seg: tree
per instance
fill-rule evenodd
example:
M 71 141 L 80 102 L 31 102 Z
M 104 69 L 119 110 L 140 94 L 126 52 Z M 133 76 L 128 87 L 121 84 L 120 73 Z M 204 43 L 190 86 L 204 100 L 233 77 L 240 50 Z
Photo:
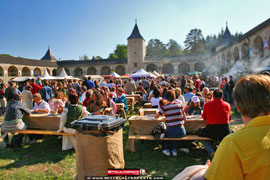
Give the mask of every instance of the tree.
M 114 54 L 114 53 L 110 53 L 108 59 L 117 59 L 119 57 Z
M 216 48 L 218 44 L 219 40 L 218 42 L 218 39 L 215 34 L 213 35 L 208 36 L 210 35 L 208 35 L 205 40 L 205 50 L 209 53 L 214 53 L 216 52 Z
M 116 47 L 116 48 L 113 53 L 110 53 L 108 58 L 110 59 L 114 59 L 119 58 L 125 59 L 127 58 L 128 50 L 127 45 L 122 45 L 118 44 Z
M 204 46 L 204 38 L 202 34 L 202 31 L 199 29 L 194 29 L 190 30 L 190 31 L 186 37 L 186 40 L 184 41 L 185 45 L 185 50 L 187 50 L 191 52 L 192 53 L 203 53 L 205 51 Z
M 0 54 L 0 56 L 2 56 L 13 57 L 15 57 L 9 54 Z
M 83 56 L 79 56 L 79 60 L 90 60 L 90 59 L 85 53 Z
M 146 55 L 149 56 L 166 56 L 167 54 L 167 52 L 166 45 L 163 43 L 158 39 L 151 39 L 151 41 L 150 39 L 146 48 Z
M 114 53 L 118 58 L 122 58 L 123 59 L 127 58 L 128 52 L 128 50 L 127 45 L 122 45 L 118 44 L 114 52 Z
M 183 53 L 181 46 L 174 40 L 172 39 L 170 39 L 166 46 L 167 46 L 167 55 L 170 56 L 182 55 Z
M 91 60 L 99 60 L 104 59 L 100 56 L 93 56 Z

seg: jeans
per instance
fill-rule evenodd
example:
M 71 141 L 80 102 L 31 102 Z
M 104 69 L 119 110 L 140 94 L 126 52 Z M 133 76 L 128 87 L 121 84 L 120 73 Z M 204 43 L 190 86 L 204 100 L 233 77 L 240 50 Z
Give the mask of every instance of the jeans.
M 211 141 L 205 140 L 203 140 L 201 141 L 203 145 L 205 148 L 205 149 L 208 153 L 209 154 L 215 153 L 214 152 L 214 151 Z
M 165 137 L 170 138 L 180 138 L 186 135 L 186 131 L 183 125 L 180 128 L 180 124 L 179 126 L 168 127 L 167 131 L 165 135 Z M 171 148 L 172 150 L 177 149 L 177 141 L 164 141 L 164 148 L 165 150 L 169 150 Z

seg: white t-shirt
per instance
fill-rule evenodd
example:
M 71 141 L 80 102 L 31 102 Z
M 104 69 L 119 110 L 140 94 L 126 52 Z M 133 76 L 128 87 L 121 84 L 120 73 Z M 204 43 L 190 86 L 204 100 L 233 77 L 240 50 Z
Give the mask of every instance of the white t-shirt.
M 85 100 L 86 96 L 86 92 L 84 92 L 81 97 L 81 102 L 83 102 Z
M 154 98 L 156 97 L 152 97 L 150 101 L 153 107 L 154 106 L 159 106 L 159 102 L 161 98 L 162 97 Z
M 45 101 L 43 99 L 39 105 L 36 103 L 35 104 L 34 108 L 31 110 L 40 109 L 48 109 L 49 111 L 48 113 L 50 113 L 50 108 L 49 104 Z

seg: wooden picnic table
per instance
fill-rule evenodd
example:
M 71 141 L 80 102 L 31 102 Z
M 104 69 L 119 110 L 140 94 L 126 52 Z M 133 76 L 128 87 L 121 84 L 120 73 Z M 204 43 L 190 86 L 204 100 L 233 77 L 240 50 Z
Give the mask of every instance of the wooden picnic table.
M 144 108 L 139 110 L 139 114 L 140 116 L 151 115 L 156 114 L 160 111 L 156 108 Z
M 47 114 L 31 114 L 29 115 L 25 115 L 23 118 L 23 120 L 27 126 L 27 128 L 32 129 L 36 129 L 53 130 L 57 130 L 59 129 L 60 119 L 60 114 L 55 115 Z
M 129 136 L 136 135 L 150 135 L 155 126 L 161 122 L 165 122 L 165 117 L 163 116 L 161 116 L 157 119 L 156 120 L 154 116 L 131 116 L 128 121 L 129 121 L 129 127 L 130 125 L 129 132 Z M 193 132 L 199 129 L 200 128 L 205 126 L 205 121 L 200 117 L 202 116 L 187 116 L 187 119 L 184 125 L 186 130 L 186 132 Z M 128 139 L 128 141 L 125 148 L 133 152 L 136 152 L 135 141 L 136 140 Z
M 117 109 L 118 112 L 121 108 L 124 108 L 125 104 L 123 103 L 116 103 Z
M 124 109 L 125 104 L 123 103 L 116 103 L 117 109 L 117 111 L 120 115 L 122 117 L 125 119 L 126 119 L 126 113 Z
M 134 105 L 136 104 L 135 98 L 133 97 L 126 97 L 127 101 L 127 104 L 131 111 L 135 110 L 134 109 Z
M 127 99 L 129 97 L 134 97 L 135 98 L 135 102 L 141 102 L 141 98 L 142 98 L 140 94 L 126 94 Z
M 152 108 L 152 104 L 150 103 L 146 103 L 142 106 L 145 108 Z

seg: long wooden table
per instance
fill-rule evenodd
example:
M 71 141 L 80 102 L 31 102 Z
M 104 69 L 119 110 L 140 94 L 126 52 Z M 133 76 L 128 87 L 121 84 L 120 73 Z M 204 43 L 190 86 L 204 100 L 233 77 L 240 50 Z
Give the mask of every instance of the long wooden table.
M 60 119 L 61 116 L 59 114 L 55 115 L 45 114 L 32 114 L 28 115 L 25 115 L 23 118 L 23 120 L 27 126 L 27 128 L 32 129 L 36 129 L 53 130 L 57 130 L 59 129 Z
M 152 116 L 131 116 L 128 121 L 129 121 L 130 128 L 129 131 L 129 136 L 136 135 L 150 135 L 152 131 L 157 124 L 161 122 L 165 122 L 165 118 L 166 117 L 162 116 L 157 119 L 156 119 Z M 205 126 L 205 121 L 200 117 L 202 116 L 187 116 L 187 119 L 184 125 L 187 133 L 192 133 L 200 128 Z M 133 152 L 136 152 L 135 141 L 136 140 L 128 139 L 128 141 L 125 148 Z

